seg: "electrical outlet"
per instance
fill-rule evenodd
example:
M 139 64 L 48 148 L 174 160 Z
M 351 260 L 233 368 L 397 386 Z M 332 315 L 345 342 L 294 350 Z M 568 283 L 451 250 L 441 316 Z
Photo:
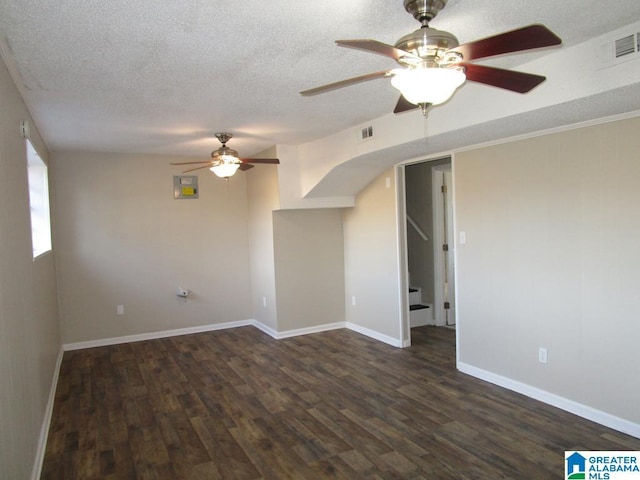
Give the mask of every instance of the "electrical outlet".
M 263 307 L 266 307 L 267 305 L 267 300 L 266 296 L 263 296 L 262 299 Z
M 124 315 L 124 305 L 117 305 L 117 315 Z
M 352 296 L 351 302 L 352 306 L 355 306 L 357 302 L 356 301 L 356 297 L 354 296 Z
M 547 353 L 547 349 L 543 347 L 539 347 L 538 355 L 538 359 L 539 363 L 541 363 L 546 364 L 548 360 Z

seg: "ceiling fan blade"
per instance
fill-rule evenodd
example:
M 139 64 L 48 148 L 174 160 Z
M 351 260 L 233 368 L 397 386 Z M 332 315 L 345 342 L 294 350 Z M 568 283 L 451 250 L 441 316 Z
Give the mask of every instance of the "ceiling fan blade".
M 409 52 L 375 40 L 367 39 L 355 39 L 353 40 L 337 40 L 336 42 L 339 46 L 361 50 L 386 56 L 397 61 L 401 58 L 409 58 L 417 61 L 421 61 L 421 58 Z
M 239 170 L 244 171 L 248 170 L 249 169 L 254 168 L 254 165 L 252 165 L 247 163 L 243 163 L 239 165 Z
M 480 65 L 464 63 L 458 64 L 465 67 L 467 80 L 485 84 L 512 91 L 520 93 L 527 93 L 541 83 L 546 80 L 546 77 L 538 75 L 511 70 L 502 69 Z
M 300 92 L 301 95 L 308 96 L 316 95 L 322 93 L 354 84 L 379 78 L 387 77 L 392 74 L 390 70 L 386 70 L 363 75 L 340 81 L 311 89 Z
M 400 95 L 400 96 L 397 103 L 395 108 L 394 109 L 393 113 L 400 113 L 414 109 L 420 108 L 419 107 L 419 106 L 412 103 L 411 103 L 405 99 L 403 95 Z
M 193 168 L 185 170 L 182 172 L 185 173 L 191 172 L 193 171 L 207 168 L 211 168 L 212 164 L 211 162 L 208 162 L 208 165 Z
M 211 163 L 211 160 L 206 160 L 208 161 L 201 161 L 183 162 L 177 162 L 175 163 L 171 162 L 170 165 L 183 165 L 198 164 Z
M 279 159 L 273 158 L 241 158 L 240 160 L 244 163 L 269 164 L 280 164 Z
M 451 52 L 456 52 L 462 54 L 464 61 L 468 61 L 497 55 L 562 44 L 562 40 L 542 24 L 534 24 L 529 26 L 500 34 L 469 43 L 463 44 L 449 50 Z

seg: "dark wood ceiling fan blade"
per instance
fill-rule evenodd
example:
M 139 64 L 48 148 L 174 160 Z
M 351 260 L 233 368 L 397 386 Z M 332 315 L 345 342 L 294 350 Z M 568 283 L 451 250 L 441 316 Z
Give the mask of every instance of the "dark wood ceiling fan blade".
M 300 92 L 301 95 L 306 96 L 310 96 L 315 95 L 358 83 L 388 76 L 392 73 L 388 70 L 371 73 L 336 82 L 322 86 Z
M 378 41 L 369 39 L 355 39 L 351 40 L 337 40 L 336 44 L 343 47 L 356 49 L 378 54 L 391 58 L 397 61 L 401 58 L 410 58 L 416 61 L 421 61 L 420 57 L 406 51 Z
M 507 53 L 511 53 L 561 44 L 562 40 L 546 27 L 540 24 L 535 24 L 518 29 L 464 44 L 449 50 L 455 52 L 462 54 L 464 61 L 468 61 Z
M 183 173 L 186 173 L 198 170 L 207 168 L 211 168 L 213 164 L 210 162 L 207 163 L 209 164 L 199 167 L 197 167 L 189 169 L 183 171 Z
M 205 160 L 207 161 L 202 161 L 182 162 L 170 162 L 170 165 L 181 165 L 200 164 L 206 164 L 204 163 L 210 164 L 211 162 L 211 160 Z
M 412 103 L 411 103 L 405 99 L 403 95 L 400 95 L 400 96 L 397 103 L 395 109 L 394 107 L 393 113 L 400 113 L 414 109 L 420 108 L 419 107 L 419 106 Z
M 239 165 L 239 170 L 244 171 L 248 170 L 255 167 L 255 166 L 247 163 L 243 163 Z
M 512 70 L 508 70 L 485 66 L 465 63 L 460 63 L 465 69 L 467 80 L 485 84 L 512 91 L 520 93 L 527 93 L 541 83 L 546 80 L 546 77 L 534 74 L 526 73 Z
M 240 160 L 244 163 L 266 164 L 278 164 L 280 163 L 279 159 L 275 158 L 241 158 Z

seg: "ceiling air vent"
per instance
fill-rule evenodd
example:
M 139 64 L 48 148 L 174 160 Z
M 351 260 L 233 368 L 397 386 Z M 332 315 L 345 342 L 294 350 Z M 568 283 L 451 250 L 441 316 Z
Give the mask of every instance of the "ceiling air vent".
M 598 65 L 600 69 L 610 67 L 626 61 L 633 60 L 640 58 L 640 33 L 632 33 L 627 30 L 611 36 L 602 44 L 599 52 Z
M 369 127 L 362 128 L 359 136 L 360 140 L 365 140 L 370 138 L 373 137 L 373 127 L 371 126 L 367 126 Z
M 615 57 L 619 58 L 623 56 L 631 54 L 636 52 L 636 46 L 635 35 L 632 34 L 620 39 L 615 41 Z

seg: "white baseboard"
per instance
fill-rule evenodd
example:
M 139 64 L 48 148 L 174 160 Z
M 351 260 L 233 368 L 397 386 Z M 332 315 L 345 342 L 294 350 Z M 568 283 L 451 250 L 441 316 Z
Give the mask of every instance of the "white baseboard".
M 357 332 L 374 339 L 390 345 L 396 347 L 402 348 L 403 344 L 402 340 L 382 334 L 378 332 L 369 329 L 352 323 L 347 322 L 345 325 L 347 329 Z
M 640 424 L 635 423 L 571 400 L 565 398 L 546 391 L 470 365 L 460 362 L 457 367 L 462 372 L 534 399 L 561 409 L 586 419 L 632 436 L 640 439 Z
M 64 351 L 68 351 L 127 343 L 149 340 L 206 332 L 255 325 L 256 320 L 242 320 L 240 321 L 230 322 L 218 324 L 214 324 L 155 332 L 102 339 L 65 344 L 63 345 Z
M 277 332 L 274 338 L 281 339 L 310 334 L 345 328 L 346 326 L 345 322 L 335 322 L 337 323 L 326 324 L 317 326 L 298 329 L 279 332 Z
M 55 399 L 55 395 L 59 377 L 60 370 L 64 352 L 63 348 L 61 346 L 54 369 L 49 396 L 45 410 L 40 432 L 36 454 L 31 476 L 31 480 L 36 480 L 40 479 L 42 471 L 48 435 L 51 422 Z
M 69 351 L 106 346 L 185 335 L 248 326 L 253 326 L 276 339 L 282 339 L 343 328 L 347 328 L 372 338 L 397 347 L 402 345 L 399 340 L 351 323 L 338 322 L 311 327 L 285 331 L 278 331 L 253 319 L 178 329 L 108 338 L 81 342 L 63 344 L 64 351 Z
M 374 339 L 395 346 L 401 345 L 400 341 L 394 338 L 387 336 L 366 328 L 347 322 L 339 322 L 298 329 L 283 331 L 278 331 L 259 322 L 254 320 L 252 325 L 275 339 L 282 339 L 339 329 L 346 328 L 357 332 Z
M 256 320 L 252 320 L 252 321 L 251 325 L 272 337 L 272 338 L 277 339 L 278 337 L 278 331 Z

